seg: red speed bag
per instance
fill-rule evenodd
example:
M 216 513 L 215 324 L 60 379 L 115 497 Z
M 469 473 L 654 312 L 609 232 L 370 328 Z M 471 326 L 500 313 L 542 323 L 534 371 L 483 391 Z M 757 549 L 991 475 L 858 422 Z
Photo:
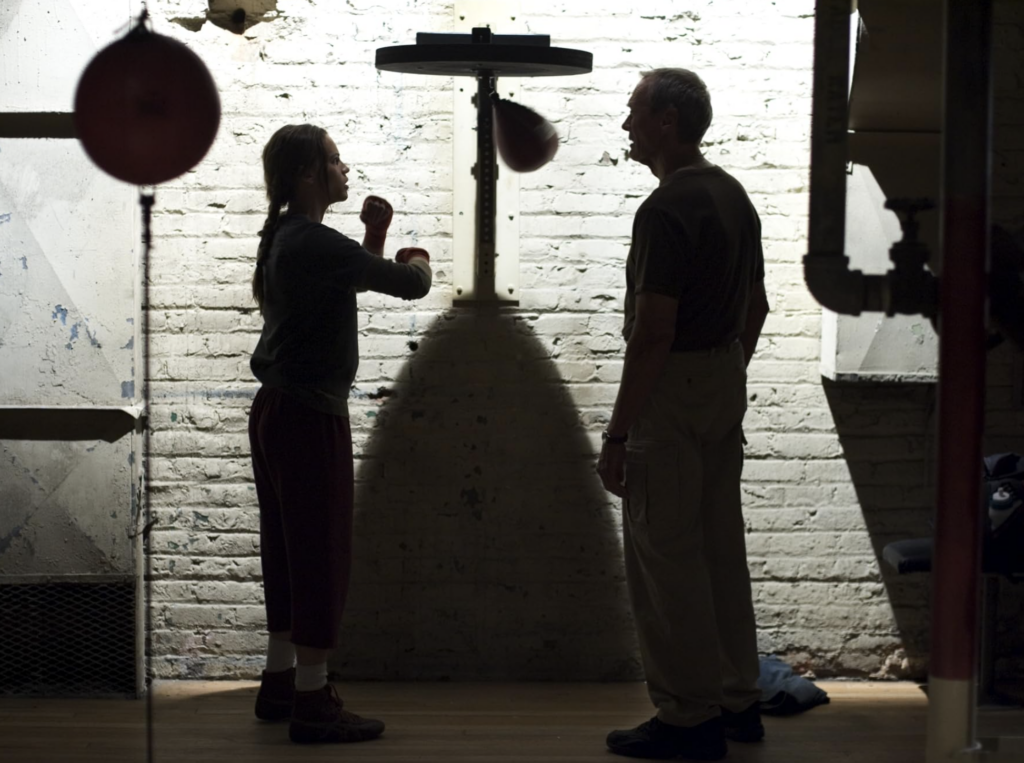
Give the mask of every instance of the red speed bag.
M 125 36 L 104 48 L 88 64 L 78 84 L 74 105 L 74 123 L 85 152 L 101 169 L 119 180 L 138 185 L 154 185 L 182 175 L 202 159 L 214 141 L 220 121 L 220 101 L 213 79 L 201 59 L 183 44 L 171 38 L 151 32 L 140 23 Z
M 530 108 L 509 100 L 495 98 L 493 102 L 495 143 L 502 159 L 510 168 L 518 172 L 530 172 L 538 169 L 550 161 L 558 151 L 558 133 L 550 122 Z

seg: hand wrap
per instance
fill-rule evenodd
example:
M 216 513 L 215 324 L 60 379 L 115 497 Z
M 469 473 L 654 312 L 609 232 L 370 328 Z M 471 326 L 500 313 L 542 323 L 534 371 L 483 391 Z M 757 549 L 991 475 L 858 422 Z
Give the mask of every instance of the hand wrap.
M 366 227 L 366 231 L 364 239 L 364 245 L 368 250 L 381 251 L 384 245 L 387 231 L 393 216 L 393 209 L 390 203 L 382 198 L 370 195 L 365 199 L 360 215 L 360 219 Z
M 429 255 L 427 251 L 421 248 L 415 247 L 407 247 L 399 250 L 395 256 L 395 261 L 406 265 L 412 257 L 421 257 L 425 259 L 429 262 Z

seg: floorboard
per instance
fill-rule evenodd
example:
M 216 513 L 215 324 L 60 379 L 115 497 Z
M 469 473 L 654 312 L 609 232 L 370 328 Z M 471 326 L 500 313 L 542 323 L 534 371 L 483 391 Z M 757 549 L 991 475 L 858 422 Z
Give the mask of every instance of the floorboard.
M 607 752 L 602 741 L 609 729 L 630 727 L 648 718 L 652 712 L 643 684 L 358 683 L 338 685 L 348 707 L 361 714 L 382 719 L 389 725 L 382 739 L 356 745 L 299 747 L 287 741 L 287 725 L 258 723 L 252 716 L 255 682 L 159 682 L 154 701 L 154 763 L 279 763 L 344 760 L 348 763 L 510 763 L 515 760 L 557 763 L 608 763 L 618 759 Z M 913 683 L 818 681 L 831 697 L 831 703 L 790 718 L 766 718 L 767 740 L 759 745 L 730 745 L 729 760 L 753 763 L 912 763 L 923 760 L 927 700 L 922 688 Z M 0 760 L 16 763 L 108 763 L 146 760 L 146 703 L 126 700 L 0 698 Z M 1024 709 L 1019 704 L 979 712 L 979 736 L 1024 735 Z

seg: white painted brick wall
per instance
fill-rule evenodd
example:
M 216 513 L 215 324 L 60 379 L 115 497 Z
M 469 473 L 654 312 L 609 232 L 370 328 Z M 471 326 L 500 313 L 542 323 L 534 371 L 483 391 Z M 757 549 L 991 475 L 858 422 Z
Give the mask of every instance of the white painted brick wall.
M 280 16 L 235 36 L 208 23 L 195 33 L 167 19 L 202 16 L 205 2 L 151 2 L 157 30 L 186 42 L 207 62 L 221 90 L 224 114 L 217 142 L 199 168 L 157 190 L 153 271 L 154 464 L 154 648 L 160 676 L 251 677 L 261 668 L 264 626 L 258 555 L 258 515 L 248 462 L 246 414 L 256 387 L 247 364 L 260 327 L 248 286 L 263 209 L 259 152 L 280 124 L 307 120 L 327 126 L 352 169 L 353 202 L 330 213 L 326 222 L 358 238 L 357 203 L 365 193 L 383 194 L 397 207 L 389 248 L 416 243 L 431 250 L 436 287 L 415 305 L 365 294 L 360 320 L 362 363 L 351 405 L 357 464 L 357 555 L 351 599 L 335 667 L 348 676 L 387 678 L 639 678 L 640 672 L 622 574 L 619 506 L 600 489 L 592 465 L 621 374 L 623 270 L 632 214 L 655 183 L 647 169 L 624 160 L 624 104 L 641 70 L 663 65 L 692 66 L 708 81 L 716 111 L 706 153 L 743 182 L 762 218 L 771 314 L 751 370 L 744 494 L 762 647 L 824 674 L 918 673 L 926 629 L 927 578 L 897 579 L 879 569 L 880 547 L 894 538 L 926 534 L 931 501 L 932 391 L 925 388 L 824 388 L 818 372 L 820 310 L 803 285 L 813 20 L 811 0 L 764 3 L 660 0 L 637 6 L 610 0 L 523 0 L 527 28 L 595 54 L 592 76 L 530 80 L 519 97 L 555 122 L 563 141 L 555 162 L 520 179 L 522 306 L 493 319 L 451 309 L 451 80 L 378 73 L 371 63 L 377 46 L 412 43 L 416 32 L 451 29 L 451 3 L 431 1 L 279 2 Z M 1021 224 L 1021 138 L 1021 11 L 1000 2 L 997 217 Z M 1005 450 L 1024 428 L 1019 408 L 1010 407 L 1008 353 L 993 353 L 991 406 Z M 890 658 L 905 647 L 913 658 L 904 667 Z

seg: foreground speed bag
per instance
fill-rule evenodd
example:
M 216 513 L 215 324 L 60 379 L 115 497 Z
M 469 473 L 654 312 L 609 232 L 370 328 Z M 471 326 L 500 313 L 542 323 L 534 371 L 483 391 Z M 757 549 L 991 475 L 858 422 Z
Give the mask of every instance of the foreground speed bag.
M 154 185 L 184 174 L 203 158 L 215 139 L 221 115 L 219 96 L 210 73 L 200 58 L 183 44 L 171 38 L 151 32 L 140 23 L 123 38 L 112 43 L 98 53 L 87 66 L 79 82 L 75 96 L 74 119 L 77 134 L 87 155 L 103 170 L 117 179 L 137 185 Z
M 493 102 L 495 143 L 501 157 L 510 168 L 518 172 L 530 172 L 538 169 L 548 163 L 556 154 L 559 144 L 557 131 L 551 123 L 533 110 L 510 100 L 495 98 Z

